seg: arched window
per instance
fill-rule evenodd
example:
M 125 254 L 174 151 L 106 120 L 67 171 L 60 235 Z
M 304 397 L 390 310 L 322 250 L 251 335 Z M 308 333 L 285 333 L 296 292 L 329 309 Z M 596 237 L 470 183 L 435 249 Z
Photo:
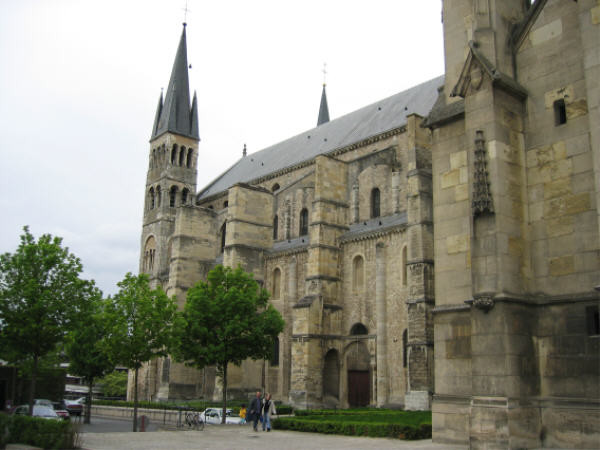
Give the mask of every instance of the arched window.
M 224 251 L 226 239 L 226 222 L 224 222 L 221 228 L 221 246 L 220 250 L 222 254 Z
M 176 161 L 177 155 L 177 146 L 178 145 L 174 144 L 171 151 L 171 164 L 174 165 Z
M 403 332 L 402 337 L 403 358 L 403 367 L 407 367 L 407 353 L 408 345 L 407 330 L 406 328 Z
M 161 188 L 162 187 L 158 186 L 156 188 L 156 202 L 158 207 L 162 206 L 161 205 L 161 201 L 162 201 L 161 197 L 162 191 L 161 193 Z
M 179 166 L 183 166 L 185 158 L 185 147 L 181 147 L 179 154 Z
M 278 217 L 279 216 L 275 215 L 273 221 L 273 240 L 277 240 L 278 234 Z
M 143 270 L 149 273 L 153 271 L 154 267 L 156 248 L 156 242 L 154 237 L 150 236 L 147 240 L 144 249 L 144 253 Z
M 154 209 L 155 205 L 155 197 L 154 188 L 151 187 L 149 191 L 149 209 Z
M 189 168 L 192 166 L 193 149 L 191 148 L 188 149 L 186 164 L 186 167 Z
M 364 260 L 362 256 L 358 255 L 353 259 L 353 271 L 352 276 L 353 288 L 354 292 L 359 292 L 363 290 L 364 284 Z
M 300 213 L 299 234 L 300 236 L 307 235 L 308 233 L 308 210 L 305 208 L 303 208 Z
M 372 218 L 379 217 L 380 215 L 380 192 L 378 188 L 373 188 L 371 192 L 371 216 Z
M 407 285 L 407 248 L 405 245 L 402 250 L 401 262 L 402 266 L 402 285 L 405 286 Z
M 226 201 L 228 200 L 224 201 L 223 206 L 223 208 L 227 208 L 228 206 L 228 201 Z
M 273 272 L 272 293 L 272 298 L 275 299 L 280 299 L 281 272 L 279 268 L 275 268 Z
M 279 364 L 279 353 L 280 355 L 279 348 L 279 339 L 277 336 L 274 341 L 272 358 L 270 360 L 270 365 L 273 366 L 278 366 Z
M 327 352 L 324 359 L 323 374 L 323 394 L 326 396 L 330 396 L 335 398 L 339 398 L 340 365 L 339 362 L 339 354 L 336 349 L 332 349 Z
M 368 329 L 361 323 L 357 323 L 352 326 L 352 327 L 350 331 L 350 335 L 367 335 L 368 333 Z
M 190 191 L 186 188 L 185 187 L 182 191 L 181 200 L 181 204 L 187 204 L 189 192 Z
M 176 205 L 176 200 L 177 192 L 178 190 L 176 186 L 172 186 L 169 193 L 170 199 L 170 204 L 169 202 L 170 207 L 175 207 Z

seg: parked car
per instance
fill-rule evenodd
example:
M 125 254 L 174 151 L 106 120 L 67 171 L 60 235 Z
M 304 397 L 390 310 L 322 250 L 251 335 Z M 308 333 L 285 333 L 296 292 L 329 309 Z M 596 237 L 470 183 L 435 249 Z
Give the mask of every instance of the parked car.
M 82 414 L 85 403 L 85 397 L 82 397 L 76 400 L 70 400 L 66 399 L 64 400 L 65 406 L 70 415 L 80 416 Z
M 222 409 L 212 408 L 208 408 L 200 414 L 201 420 L 208 424 L 221 424 L 222 420 Z M 232 410 L 228 409 L 226 414 L 226 424 L 240 424 L 243 420 L 239 417 L 232 416 Z
M 34 399 L 34 404 L 37 405 L 46 406 L 50 408 L 53 408 L 53 404 L 50 400 L 46 399 Z
M 66 407 L 64 400 L 59 402 L 52 402 L 54 410 L 59 417 L 65 420 L 69 420 L 70 418 L 70 414 Z
M 47 407 L 49 406 L 35 404 L 33 408 L 33 416 L 42 418 L 47 419 L 53 419 L 60 420 L 60 418 L 57 414 L 52 407 Z M 16 407 L 13 414 L 18 415 L 27 415 L 29 410 L 29 405 L 21 405 Z

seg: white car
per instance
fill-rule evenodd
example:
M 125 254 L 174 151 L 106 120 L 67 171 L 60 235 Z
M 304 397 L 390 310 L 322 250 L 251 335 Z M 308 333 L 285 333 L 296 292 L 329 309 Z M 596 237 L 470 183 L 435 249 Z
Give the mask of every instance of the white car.
M 200 418 L 204 423 L 209 424 L 221 424 L 222 420 L 222 409 L 212 408 L 208 408 L 200 414 Z M 234 416 L 232 416 L 232 410 L 228 408 L 226 418 L 226 424 L 239 424 L 242 422 L 242 418 Z
M 52 407 L 50 407 L 43 405 L 35 404 L 33 408 L 33 416 L 42 418 L 47 419 L 54 419 L 59 420 L 61 419 L 57 414 Z M 18 415 L 27 415 L 29 410 L 29 405 L 21 405 L 16 407 L 13 414 Z

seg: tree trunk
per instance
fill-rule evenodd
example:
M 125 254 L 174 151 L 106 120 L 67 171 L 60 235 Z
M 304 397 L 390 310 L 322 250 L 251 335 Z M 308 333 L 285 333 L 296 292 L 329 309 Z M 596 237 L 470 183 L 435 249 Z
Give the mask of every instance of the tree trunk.
M 33 411 L 35 394 L 36 379 L 37 375 L 38 360 L 38 356 L 36 354 L 34 357 L 31 378 L 29 396 L 29 410 L 28 415 L 31 416 L 33 415 Z
M 92 393 L 93 379 L 92 377 L 89 381 L 89 385 L 88 386 L 89 388 L 85 408 L 84 423 L 86 424 L 90 424 L 91 418 L 91 413 Z
M 134 381 L 134 399 L 133 420 L 133 432 L 137 432 L 137 420 L 138 398 L 138 370 L 139 370 L 136 366 L 135 370 Z
M 220 423 L 224 424 L 226 423 L 227 401 L 227 363 L 226 361 L 223 365 L 223 401 L 222 422 Z

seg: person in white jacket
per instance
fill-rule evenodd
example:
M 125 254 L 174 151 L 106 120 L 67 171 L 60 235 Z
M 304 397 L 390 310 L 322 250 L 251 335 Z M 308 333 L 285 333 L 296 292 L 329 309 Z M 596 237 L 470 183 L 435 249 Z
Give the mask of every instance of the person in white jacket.
M 271 399 L 271 394 L 267 393 L 263 402 L 262 412 L 263 418 L 262 426 L 264 432 L 266 428 L 267 433 L 271 430 L 271 424 L 270 419 L 271 415 L 275 415 L 277 414 L 274 402 Z

